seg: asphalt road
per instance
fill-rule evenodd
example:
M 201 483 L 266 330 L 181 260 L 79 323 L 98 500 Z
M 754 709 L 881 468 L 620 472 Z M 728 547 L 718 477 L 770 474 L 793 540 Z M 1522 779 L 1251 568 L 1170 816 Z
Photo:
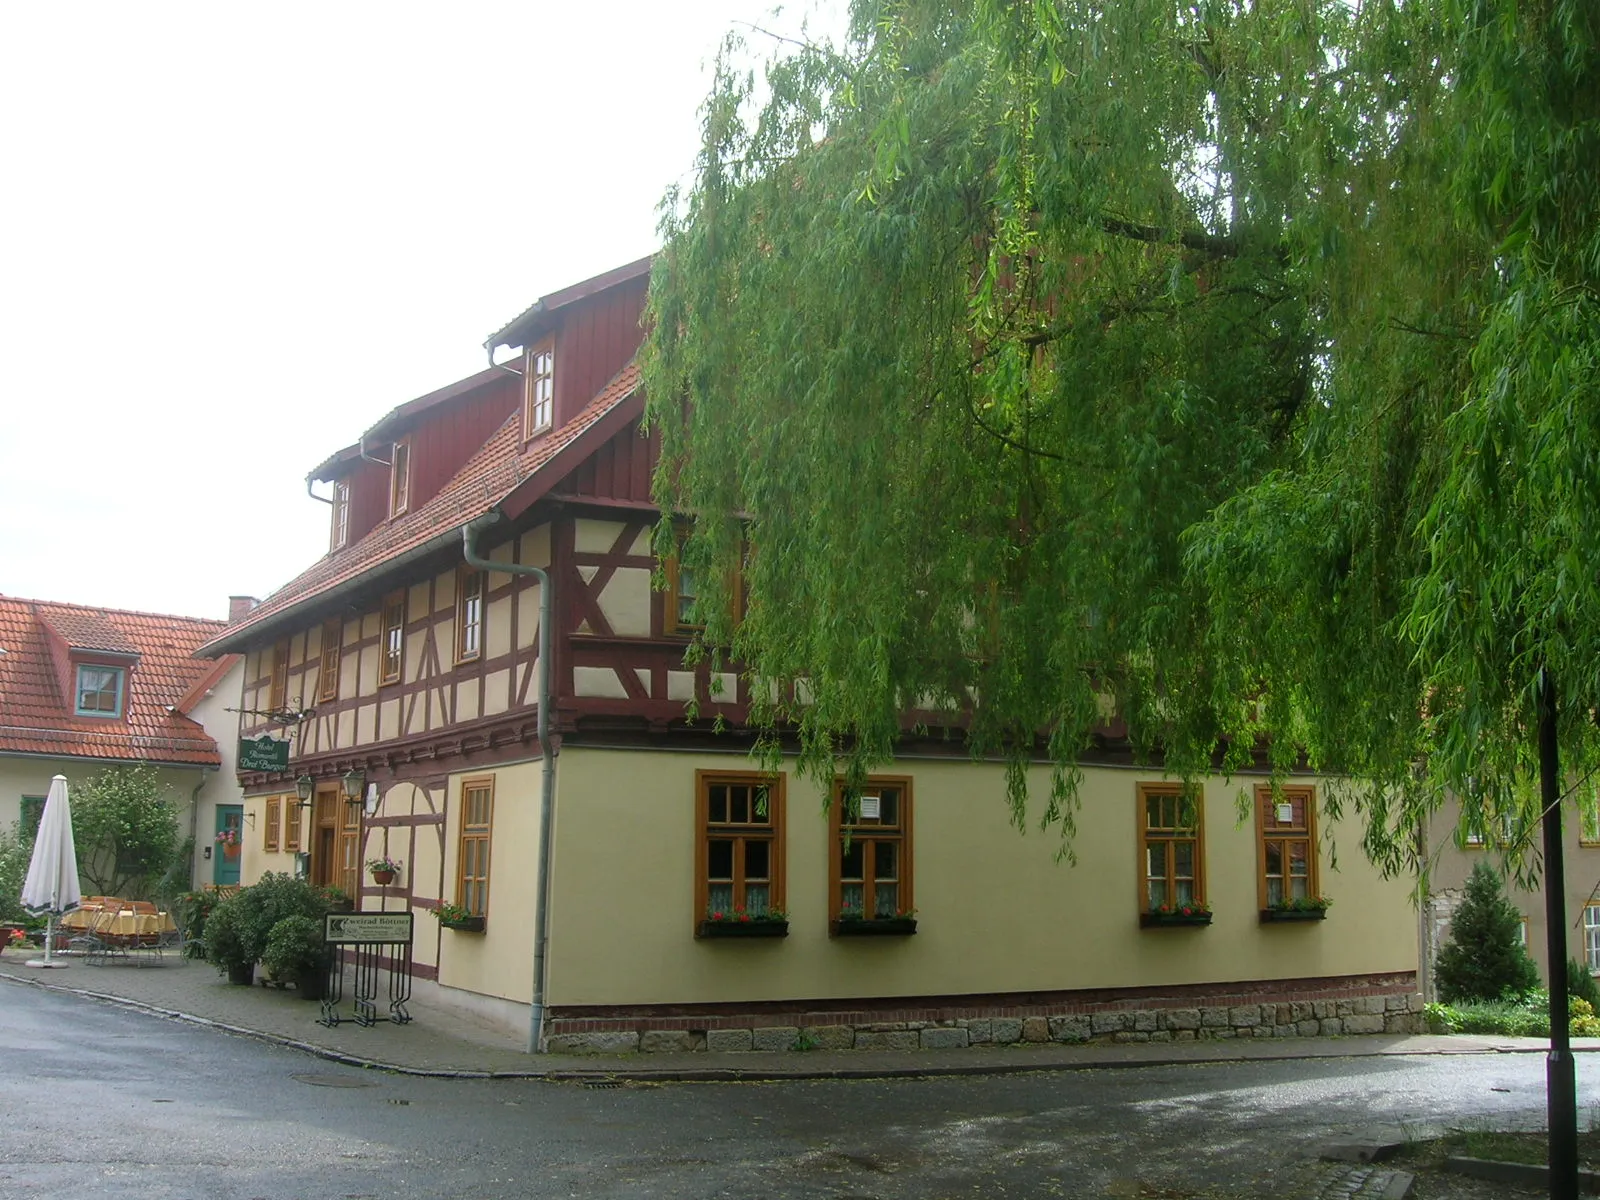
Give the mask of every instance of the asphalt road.
M 0 984 L 0 1196 L 81 1200 L 98 1197 L 381 1200 L 521 1197 L 888 1200 L 1078 1196 L 1174 1197 L 1270 1195 L 1282 1200 L 1318 1191 L 1314 1150 L 1322 1141 L 1388 1124 L 1414 1130 L 1477 1121 L 1504 1127 L 1538 1127 L 1543 1113 L 1543 1057 L 1536 1055 L 1347 1059 L 1064 1072 L 987 1078 L 597 1087 L 520 1081 L 431 1081 L 342 1067 L 252 1041 L 21 986 Z M 1580 1109 L 1586 1122 L 1600 1109 L 1600 1056 L 1580 1056 Z

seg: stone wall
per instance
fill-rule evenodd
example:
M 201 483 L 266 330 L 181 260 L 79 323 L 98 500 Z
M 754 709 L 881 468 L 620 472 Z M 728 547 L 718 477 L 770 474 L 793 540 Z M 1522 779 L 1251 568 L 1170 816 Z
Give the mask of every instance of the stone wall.
M 560 1053 L 608 1053 L 685 1051 L 783 1051 L 796 1049 L 933 1050 L 1020 1043 L 1157 1043 L 1240 1038 L 1277 1038 L 1423 1032 L 1422 1001 L 1413 975 L 1351 981 L 1298 989 L 1301 995 L 1238 1003 L 1150 1004 L 1136 1000 L 1064 1000 L 1057 1004 L 951 1004 L 880 1013 L 876 1021 L 864 1012 L 649 1013 L 557 1017 L 548 1024 L 547 1050 Z M 1209 998 L 1218 1001 L 1240 999 L 1220 993 Z

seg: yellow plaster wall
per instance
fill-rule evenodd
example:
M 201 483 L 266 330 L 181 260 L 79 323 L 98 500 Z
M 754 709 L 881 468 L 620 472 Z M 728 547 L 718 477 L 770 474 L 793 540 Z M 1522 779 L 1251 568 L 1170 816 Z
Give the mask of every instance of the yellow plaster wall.
M 535 761 L 452 775 L 449 780 L 441 898 L 455 902 L 459 860 L 462 786 L 467 779 L 494 778 L 489 896 L 486 929 L 482 935 L 441 929 L 430 913 L 418 911 L 415 932 L 418 947 L 429 940 L 436 945 L 440 984 L 528 1004 L 532 994 L 532 947 L 536 926 L 541 762 Z
M 1406 880 L 1383 881 L 1361 854 L 1356 826 L 1321 827 L 1321 890 L 1336 901 L 1325 922 L 1259 925 L 1254 826 L 1238 827 L 1234 800 L 1241 781 L 1208 780 L 1205 792 L 1207 891 L 1217 917 L 1210 928 L 1140 930 L 1135 785 L 1159 772 L 1085 769 L 1074 866 L 1055 861 L 1056 832 L 1019 834 L 1009 821 L 1000 768 L 961 762 L 907 761 L 883 772 L 913 777 L 915 897 L 920 932 L 910 938 L 828 938 L 826 823 L 817 789 L 787 771 L 787 903 L 792 927 L 788 939 L 694 940 L 695 769 L 742 770 L 748 762 L 736 756 L 567 748 L 559 757 L 549 1002 L 560 1005 L 699 1002 L 930 995 L 1240 981 L 1415 970 L 1417 929 Z M 1039 769 L 1030 780 L 1036 798 L 1047 794 L 1048 773 Z M 1339 870 L 1330 867 L 1328 837 L 1337 842 Z

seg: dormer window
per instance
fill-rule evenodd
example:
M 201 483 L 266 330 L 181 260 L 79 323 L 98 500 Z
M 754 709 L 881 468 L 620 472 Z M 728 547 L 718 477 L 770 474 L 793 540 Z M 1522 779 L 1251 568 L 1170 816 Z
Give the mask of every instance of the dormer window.
M 76 668 L 75 713 L 80 716 L 118 718 L 122 716 L 125 672 L 121 668 L 81 665 Z
M 407 511 L 409 499 L 409 441 L 401 441 L 393 443 L 391 463 L 390 518 L 401 515 Z
M 338 550 L 347 544 L 349 529 L 349 485 L 347 481 L 337 481 L 333 487 L 332 519 L 330 545 L 331 550 Z
M 553 342 L 547 341 L 529 351 L 525 376 L 524 423 L 524 441 L 551 428 L 553 424 Z

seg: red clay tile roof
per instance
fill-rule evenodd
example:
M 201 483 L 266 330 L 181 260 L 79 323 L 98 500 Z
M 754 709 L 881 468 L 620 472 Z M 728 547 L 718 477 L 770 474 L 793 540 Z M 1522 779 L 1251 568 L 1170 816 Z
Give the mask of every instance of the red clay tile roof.
M 216 665 L 193 657 L 195 649 L 226 627 L 221 621 L 104 609 L 0 596 L 0 754 L 44 755 L 104 760 L 221 766 L 216 742 L 199 723 L 168 707 L 177 706 L 193 685 L 214 670 Z M 61 685 L 49 645 L 49 629 L 76 648 L 102 653 L 137 654 L 137 662 L 129 668 L 129 692 L 123 720 L 74 716 L 74 697 L 61 695 Z
M 353 545 L 330 553 L 196 651 L 203 655 L 231 652 L 267 642 L 279 628 L 292 625 L 308 605 L 371 584 L 383 574 L 433 552 L 458 538 L 461 526 L 495 508 L 516 493 L 516 513 L 568 473 L 642 410 L 637 363 L 630 362 L 581 410 L 557 430 L 524 446 L 520 443 L 521 411 L 514 412 L 438 493 L 418 510 L 382 523 Z
M 69 609 L 52 606 L 40 614 L 41 620 L 58 634 L 70 649 L 97 651 L 120 655 L 136 655 L 140 653 L 131 640 L 127 637 L 101 611 L 89 609 Z

